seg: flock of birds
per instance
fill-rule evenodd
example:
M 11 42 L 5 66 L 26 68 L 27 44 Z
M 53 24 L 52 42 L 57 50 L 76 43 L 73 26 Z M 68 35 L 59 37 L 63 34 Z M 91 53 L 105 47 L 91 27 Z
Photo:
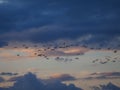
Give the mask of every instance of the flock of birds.
M 101 43 L 101 45 L 98 46 L 100 47 L 95 48 L 87 46 L 86 44 L 82 45 L 78 44 L 69 44 L 66 42 L 61 42 L 63 43 L 55 44 L 42 44 L 42 46 L 36 45 L 31 46 L 34 48 L 35 48 L 35 52 L 33 52 L 34 56 L 42 57 L 48 60 L 50 59 L 49 55 L 45 54 L 49 51 L 50 51 L 54 52 L 58 50 L 59 49 L 65 49 L 73 47 L 80 47 L 78 46 L 85 48 L 89 48 L 91 50 L 100 50 L 104 48 L 104 47 Z M 105 64 L 109 62 L 113 62 L 114 63 L 120 60 L 120 58 L 118 55 L 117 57 L 105 56 L 103 59 L 99 58 L 92 61 L 92 63 L 96 63 Z M 65 56 L 59 56 L 59 55 L 54 58 L 56 61 L 62 61 L 66 62 L 68 61 L 79 60 L 80 56 L 79 58 L 80 55 L 84 55 L 84 53 L 80 54 L 82 53 L 77 53 L 74 58 L 72 58 Z M 119 51 L 112 48 L 108 47 L 107 50 L 110 50 L 115 54 L 119 53 L 117 52 Z M 24 45 L 23 43 L 22 48 L 27 49 L 31 48 L 32 47 L 25 44 Z M 19 52 L 17 55 L 18 56 L 20 56 L 18 57 L 22 56 Z M 18 48 L 20 48 L 16 46 L 12 47 L 16 49 Z M 117 45 L 118 49 L 120 46 L 120 45 Z M 43 48 L 40 48 L 41 47 Z
M 34 56 L 44 57 L 45 59 L 49 60 L 49 55 L 45 54 L 49 51 L 50 53 L 50 51 L 54 52 L 58 50 L 59 49 L 64 49 L 72 47 L 79 46 L 77 44 L 75 45 L 76 44 L 71 44 L 69 45 L 64 42 L 65 43 L 62 43 L 58 45 L 54 45 L 50 44 L 48 45 L 44 44 L 40 46 L 39 45 L 35 45 L 31 46 L 33 47 L 37 50 L 34 52 Z M 57 56 L 55 58 L 56 61 L 71 61 L 73 60 L 68 58 Z M 27 49 L 32 48 L 30 46 L 23 44 L 22 47 L 23 48 Z M 14 49 L 20 48 L 16 46 L 15 45 Z M 18 52 L 17 56 L 21 56 Z M 80 55 L 83 53 L 80 53 L 76 55 Z M 75 59 L 79 59 L 77 56 Z M 84 44 L 83 47 L 86 47 Z
M 105 56 L 105 58 L 101 59 L 96 59 L 92 61 L 92 63 L 96 63 L 105 64 L 109 62 L 115 63 L 116 62 L 120 62 L 120 58 L 119 57 L 115 57 Z

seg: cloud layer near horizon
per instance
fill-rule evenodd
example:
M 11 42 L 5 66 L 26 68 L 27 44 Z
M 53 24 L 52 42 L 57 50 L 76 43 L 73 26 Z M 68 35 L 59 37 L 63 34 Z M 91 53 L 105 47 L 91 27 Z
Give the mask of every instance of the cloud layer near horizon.
M 95 72 L 97 73 L 92 73 L 88 75 L 89 76 L 82 79 L 86 80 L 93 80 L 98 79 L 99 80 L 112 79 L 120 79 L 120 72 Z
M 27 90 L 25 89 L 34 90 L 82 90 L 82 89 L 77 87 L 73 84 L 69 84 L 69 85 L 64 84 L 60 81 L 58 80 L 54 80 L 53 78 L 53 82 L 44 82 L 44 80 L 38 79 L 37 79 L 35 75 L 31 73 L 28 73 L 23 76 L 19 78 L 16 78 L 16 84 L 15 82 L 14 86 L 10 87 L 5 89 L 6 88 L 0 88 L 0 90 Z

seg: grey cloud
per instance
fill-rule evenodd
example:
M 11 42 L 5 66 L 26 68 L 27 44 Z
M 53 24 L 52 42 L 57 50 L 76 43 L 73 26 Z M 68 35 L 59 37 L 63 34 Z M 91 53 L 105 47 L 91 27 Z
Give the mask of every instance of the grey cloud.
M 3 47 L 8 45 L 8 43 L 4 41 L 0 41 L 0 47 Z
M 53 80 L 64 81 L 72 81 L 76 80 L 76 78 L 68 74 L 58 74 L 60 75 L 55 75 L 51 76 L 49 80 Z
M 100 87 L 95 86 L 91 87 L 92 89 L 93 90 L 120 90 L 120 87 L 117 86 L 110 82 L 111 83 L 109 83 L 106 85 L 100 85 Z
M 3 76 L 13 76 L 18 75 L 18 73 L 6 72 L 1 72 L 0 75 Z
M 40 79 L 38 79 L 35 77 L 37 76 L 31 73 L 28 73 L 26 74 L 20 78 L 15 80 L 17 81 L 16 82 L 13 87 L 5 88 L 1 88 L 1 90 L 82 90 L 82 89 L 77 87 L 73 84 L 66 85 L 66 84 L 61 83 L 61 81 L 50 82 L 48 83 L 44 83 L 44 80 Z
M 84 80 L 88 80 L 101 79 L 120 79 L 120 72 L 105 72 L 101 73 L 93 73 L 91 74 L 87 77 L 83 78 Z
M 0 78 L 0 83 L 5 81 L 1 76 Z

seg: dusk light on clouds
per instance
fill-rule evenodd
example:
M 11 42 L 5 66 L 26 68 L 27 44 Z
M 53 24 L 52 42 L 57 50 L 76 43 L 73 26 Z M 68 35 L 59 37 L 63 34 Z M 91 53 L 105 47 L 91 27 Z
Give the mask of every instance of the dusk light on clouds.
M 120 90 L 120 0 L 0 0 L 0 90 Z

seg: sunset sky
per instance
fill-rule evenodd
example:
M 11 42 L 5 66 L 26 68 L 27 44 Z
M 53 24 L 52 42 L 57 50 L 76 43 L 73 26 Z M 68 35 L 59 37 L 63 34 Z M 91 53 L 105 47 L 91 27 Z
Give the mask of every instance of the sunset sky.
M 10 86 L 12 82 L 6 81 L 11 78 L 16 78 L 21 76 L 29 72 L 31 72 L 41 79 L 54 80 L 58 79 L 62 82 L 66 84 L 70 84 L 71 83 L 85 90 L 91 90 L 91 88 L 89 87 L 98 86 L 101 84 L 107 84 L 110 82 L 120 87 L 120 0 L 0 0 L 0 87 Z M 5 80 L 1 81 L 3 77 Z

